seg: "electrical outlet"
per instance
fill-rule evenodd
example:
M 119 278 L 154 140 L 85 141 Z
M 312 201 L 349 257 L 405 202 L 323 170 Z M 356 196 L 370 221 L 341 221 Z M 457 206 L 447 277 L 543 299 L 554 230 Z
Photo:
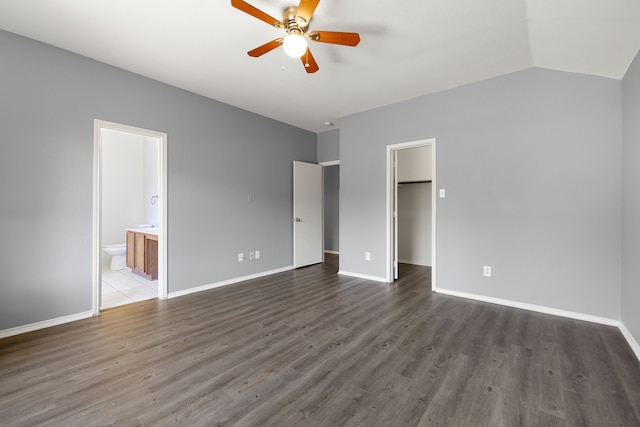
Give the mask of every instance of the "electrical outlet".
M 492 267 L 490 266 L 483 266 L 483 276 L 486 277 L 491 277 L 492 273 Z
M 243 262 L 244 260 L 244 254 L 242 253 L 238 253 L 238 262 Z
M 444 198 L 446 197 L 446 193 L 445 189 L 439 189 L 439 196 L 440 198 Z
M 250 252 L 249 255 L 249 260 L 254 260 L 254 252 Z
M 255 257 L 256 261 L 258 259 L 260 259 L 260 251 L 258 250 L 256 251 L 255 252 Z
M 371 259 L 371 253 L 369 252 L 365 252 L 365 259 L 366 261 L 370 261 Z

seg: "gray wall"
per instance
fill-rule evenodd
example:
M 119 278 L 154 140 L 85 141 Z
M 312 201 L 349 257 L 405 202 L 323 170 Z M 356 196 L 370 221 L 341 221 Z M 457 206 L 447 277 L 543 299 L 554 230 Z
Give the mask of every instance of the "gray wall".
M 339 252 L 339 200 L 340 178 L 340 166 L 336 165 L 324 168 L 324 228 L 325 250 Z M 317 134 L 317 152 L 318 162 L 340 161 L 340 129 L 333 129 Z
M 531 69 L 497 78 L 388 106 L 343 118 L 340 134 L 341 185 L 340 204 L 340 270 L 385 278 L 386 145 L 436 137 L 437 186 L 447 190 L 447 197 L 437 201 L 437 286 L 441 288 L 615 319 L 620 319 L 621 201 L 621 82 L 616 80 L 541 69 Z M 482 265 L 493 266 L 493 278 L 482 277 Z M 371 262 L 365 262 L 364 251 L 372 252 Z
M 324 162 L 340 160 L 340 130 L 338 129 L 328 131 L 317 134 L 317 154 L 318 162 Z
M 340 178 L 340 165 L 328 166 L 324 168 L 324 249 L 328 251 L 339 252 L 339 200 Z
M 0 234 L 5 249 L 0 260 L 0 330 L 89 311 L 92 307 L 93 124 L 96 118 L 168 133 L 168 285 L 171 292 L 292 265 L 292 160 L 317 162 L 316 135 L 53 47 L 0 31 L 2 62 L 0 70 Z M 237 263 L 237 252 L 261 249 L 261 260 Z M 253 193 L 253 203 L 247 203 L 247 193 Z
M 640 198 L 640 70 L 640 53 L 635 59 L 625 76 L 622 83 L 623 117 L 622 172 L 623 176 L 622 185 L 622 216 L 623 220 L 622 229 L 622 321 L 635 338 L 636 342 L 640 342 L 640 262 Z

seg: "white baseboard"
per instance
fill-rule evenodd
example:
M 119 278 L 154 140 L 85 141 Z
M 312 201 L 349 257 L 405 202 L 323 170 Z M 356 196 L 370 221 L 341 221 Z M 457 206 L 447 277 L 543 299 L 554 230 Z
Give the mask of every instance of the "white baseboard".
M 638 360 L 640 361 L 640 346 L 631 333 L 621 321 L 619 327 L 619 328 L 622 334 L 627 341 Z
M 48 320 L 12 328 L 0 331 L 0 339 L 34 331 L 50 327 L 85 319 L 93 317 L 93 310 L 81 313 L 70 315 Z
M 339 255 L 339 252 L 338 251 L 324 250 L 324 253 Z
M 290 266 L 272 270 L 258 273 L 246 276 L 231 279 L 223 281 L 182 290 L 168 293 L 168 298 L 173 298 L 190 294 L 204 291 L 245 281 L 248 280 L 259 278 L 286 271 L 293 270 L 294 268 L 293 266 Z
M 613 326 L 618 328 L 629 345 L 637 358 L 640 362 L 640 346 L 631 333 L 626 327 L 623 322 L 617 320 L 568 311 L 546 307 L 496 298 L 438 288 L 434 292 L 452 296 L 512 307 L 547 314 L 595 323 L 609 326 Z
M 349 272 L 341 270 L 337 274 L 341 275 L 358 278 L 368 280 L 379 282 L 387 283 L 386 279 L 382 277 L 372 276 Z
M 595 323 L 616 327 L 620 327 L 620 321 L 612 319 L 595 316 L 541 306 L 496 298 L 461 292 L 438 288 L 433 292 L 474 300 L 506 306 L 547 314 Z

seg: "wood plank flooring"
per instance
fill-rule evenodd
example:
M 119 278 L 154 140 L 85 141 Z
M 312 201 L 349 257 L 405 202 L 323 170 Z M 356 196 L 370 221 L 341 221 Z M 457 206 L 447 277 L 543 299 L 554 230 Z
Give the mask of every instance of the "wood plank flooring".
M 337 276 L 337 257 L 328 255 L 326 263 L 166 301 L 150 300 L 108 310 L 98 317 L 0 340 L 0 426 L 81 426 L 104 425 L 139 426 L 457 426 L 640 426 L 640 365 L 618 330 L 614 328 L 430 293 L 430 268 L 403 265 L 402 279 L 391 285 Z

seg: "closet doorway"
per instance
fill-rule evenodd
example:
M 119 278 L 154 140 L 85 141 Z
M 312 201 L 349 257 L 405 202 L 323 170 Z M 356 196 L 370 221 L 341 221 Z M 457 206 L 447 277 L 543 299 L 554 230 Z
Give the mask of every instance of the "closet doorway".
M 435 250 L 436 246 L 435 235 L 436 226 L 435 167 L 435 140 L 431 139 L 387 146 L 388 171 L 387 178 L 388 191 L 387 229 L 387 282 L 391 283 L 402 275 L 400 263 L 432 267 L 432 289 L 435 289 Z

